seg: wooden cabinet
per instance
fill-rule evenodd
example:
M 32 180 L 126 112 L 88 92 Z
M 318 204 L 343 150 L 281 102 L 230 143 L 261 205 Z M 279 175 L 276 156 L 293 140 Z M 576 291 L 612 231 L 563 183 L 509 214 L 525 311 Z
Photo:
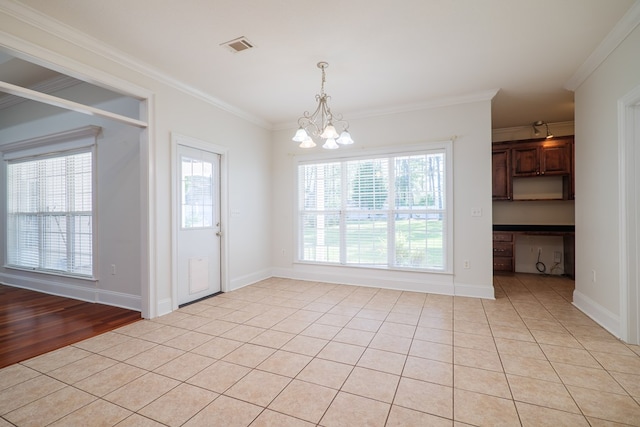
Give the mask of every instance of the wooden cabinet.
M 571 145 L 564 141 L 555 141 L 549 142 L 545 140 L 539 143 L 516 146 L 512 147 L 513 165 L 513 177 L 530 176 L 553 175 L 566 175 L 571 173 Z
M 562 142 L 558 144 L 551 144 L 547 145 L 543 144 L 541 148 L 541 154 L 540 171 L 541 175 L 567 175 L 571 173 L 571 145 L 568 143 Z
M 514 260 L 514 237 L 513 233 L 503 232 L 493 232 L 493 268 L 494 272 L 514 272 L 515 265 Z
M 512 196 L 511 189 L 512 180 L 510 175 L 511 171 L 510 154 L 510 149 L 499 149 L 492 152 L 492 190 L 493 200 L 510 200 Z
M 548 176 L 562 176 L 563 200 L 570 200 L 574 198 L 573 154 L 574 150 L 573 136 L 567 137 L 560 137 L 548 140 L 532 140 L 507 142 L 494 144 L 492 151 L 492 190 L 493 200 L 513 200 L 513 178 Z
M 530 147 L 514 147 L 511 149 L 513 156 L 513 176 L 519 177 L 520 176 L 534 176 L 539 175 L 540 165 L 539 147 L 536 146 Z

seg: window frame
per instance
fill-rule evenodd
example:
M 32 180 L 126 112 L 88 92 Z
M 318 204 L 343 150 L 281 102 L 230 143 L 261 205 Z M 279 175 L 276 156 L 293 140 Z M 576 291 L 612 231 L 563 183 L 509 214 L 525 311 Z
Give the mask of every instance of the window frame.
M 97 209 L 98 193 L 98 167 L 97 138 L 103 128 L 96 126 L 87 126 L 81 128 L 8 144 L 0 147 L 3 156 L 2 163 L 2 171 L 6 183 L 3 190 L 2 211 L 4 239 L 4 256 L 2 262 L 3 268 L 45 275 L 66 277 L 81 280 L 96 281 L 98 268 L 98 213 Z M 50 158 L 57 158 L 75 155 L 82 153 L 91 153 L 91 274 L 74 273 L 67 271 L 43 268 L 36 268 L 14 264 L 10 264 L 8 258 L 9 254 L 8 185 L 8 167 L 10 163 L 26 162 Z
M 295 157 L 293 170 L 295 191 L 293 208 L 294 264 L 304 264 L 320 266 L 342 267 L 362 269 L 371 269 L 395 271 L 412 271 L 433 274 L 453 274 L 453 237 L 454 231 L 453 216 L 453 139 L 439 141 L 425 142 L 416 144 L 385 147 L 374 149 L 361 149 L 356 152 L 346 149 L 338 152 L 320 153 Z M 301 165 L 317 164 L 333 162 L 340 162 L 341 167 L 344 171 L 346 162 L 353 161 L 428 154 L 435 151 L 444 152 L 444 182 L 445 188 L 444 195 L 445 201 L 444 214 L 443 251 L 444 265 L 442 269 L 391 265 L 365 265 L 342 262 L 343 258 L 338 262 L 306 260 L 302 259 L 303 243 L 303 235 L 300 222 L 302 213 L 300 195 L 300 180 L 299 173 Z M 346 249 L 345 241 L 347 233 L 340 232 L 340 250 Z M 342 205 L 338 211 L 343 212 L 346 190 L 342 189 Z M 340 215 L 340 221 L 344 221 L 347 211 Z M 388 242 L 387 247 L 396 247 L 392 242 Z M 387 233 L 395 231 L 390 221 L 391 230 Z M 387 253 L 387 259 L 393 254 Z M 386 212 L 392 212 L 388 208 Z

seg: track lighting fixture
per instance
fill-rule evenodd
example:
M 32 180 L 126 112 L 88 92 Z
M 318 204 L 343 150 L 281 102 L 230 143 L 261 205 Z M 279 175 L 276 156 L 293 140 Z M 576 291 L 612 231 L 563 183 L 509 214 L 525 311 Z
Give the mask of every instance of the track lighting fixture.
M 546 132 L 546 139 L 549 139 L 554 137 L 554 135 L 550 132 L 548 123 L 544 121 L 538 120 L 532 124 L 535 136 L 539 136 L 540 135 L 540 131 L 537 127 L 545 126 Z

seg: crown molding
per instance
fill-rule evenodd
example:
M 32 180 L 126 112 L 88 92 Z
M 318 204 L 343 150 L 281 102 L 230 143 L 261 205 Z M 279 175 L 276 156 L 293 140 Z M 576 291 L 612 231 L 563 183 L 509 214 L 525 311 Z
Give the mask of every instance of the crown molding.
M 564 88 L 571 91 L 575 91 L 605 60 L 640 23 L 640 0 L 636 1 L 627 12 L 601 42 L 598 46 L 565 84 Z
M 480 91 L 458 96 L 435 98 L 421 103 L 409 104 L 379 109 L 362 110 L 355 112 L 348 113 L 349 120 L 362 119 L 410 112 L 451 106 L 486 101 L 491 101 L 498 94 L 499 89 L 490 89 L 492 90 Z M 292 129 L 298 127 L 297 122 L 286 122 L 277 124 L 272 127 L 274 131 Z
M 258 126 L 269 130 L 272 128 L 271 124 L 260 118 L 223 101 L 201 90 L 195 88 L 131 56 L 114 48 L 99 40 L 25 5 L 0 0 L 0 11 L 14 18 L 64 40 L 81 48 L 102 56 L 119 65 L 147 76 L 175 89 L 201 100 L 229 113 L 248 121 Z
M 82 81 L 66 75 L 60 75 L 28 87 L 28 89 L 43 93 L 50 94 L 82 83 Z M 9 95 L 0 96 L 0 110 L 12 107 L 26 101 L 26 99 L 21 97 Z
M 539 136 L 536 137 L 533 133 L 533 129 L 531 124 L 515 127 L 492 129 L 492 142 L 499 142 L 520 140 L 529 139 L 542 138 Z M 550 129 L 554 135 L 559 136 L 574 135 L 574 121 L 566 121 L 564 122 L 558 122 L 548 123 Z

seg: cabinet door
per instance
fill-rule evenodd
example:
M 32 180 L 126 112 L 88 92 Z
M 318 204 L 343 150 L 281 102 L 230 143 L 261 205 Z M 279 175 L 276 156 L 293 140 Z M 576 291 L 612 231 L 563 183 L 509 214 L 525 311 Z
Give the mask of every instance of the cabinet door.
M 540 174 L 539 167 L 539 151 L 538 147 L 529 147 L 523 148 L 512 148 L 513 164 L 513 176 L 534 176 Z
M 510 200 L 512 196 L 511 192 L 510 165 L 510 149 L 502 149 L 492 151 L 492 192 L 493 200 Z
M 570 174 L 571 170 L 570 151 L 570 147 L 567 143 L 555 146 L 543 146 L 541 149 L 541 167 L 540 171 L 541 175 L 565 175 Z

